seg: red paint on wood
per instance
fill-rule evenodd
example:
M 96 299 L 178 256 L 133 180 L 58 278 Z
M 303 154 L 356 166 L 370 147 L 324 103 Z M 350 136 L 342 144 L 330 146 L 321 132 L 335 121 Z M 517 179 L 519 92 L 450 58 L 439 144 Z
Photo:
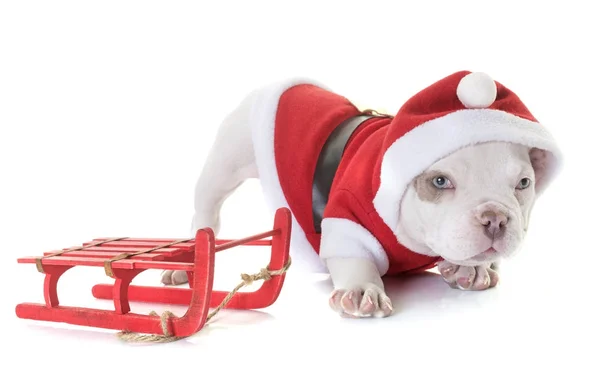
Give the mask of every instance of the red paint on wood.
M 44 304 L 24 303 L 17 305 L 16 314 L 19 318 L 43 321 L 61 322 L 76 325 L 153 334 L 163 334 L 160 323 L 160 317 L 130 313 L 130 301 L 187 305 L 188 309 L 184 316 L 170 318 L 168 322 L 170 333 L 176 336 L 189 336 L 200 330 L 205 324 L 209 309 L 220 304 L 229 291 L 213 291 L 215 253 L 237 246 L 271 246 L 271 256 L 268 268 L 274 271 L 283 268 L 289 257 L 291 229 L 291 214 L 287 208 L 280 208 L 276 213 L 272 230 L 237 240 L 215 239 L 213 231 L 209 228 L 198 230 L 194 239 L 176 239 L 128 238 L 52 256 L 56 252 L 45 252 L 41 262 L 46 276 L 44 282 Z M 113 300 L 114 310 L 91 309 L 83 307 L 61 306 L 58 299 L 57 284 L 63 273 L 76 266 L 92 266 L 103 267 L 106 260 L 122 253 L 134 253 L 181 240 L 185 242 L 112 262 L 114 284 L 96 284 L 91 291 L 96 298 Z M 255 309 L 268 307 L 278 299 L 285 278 L 285 273 L 263 282 L 259 289 L 253 292 L 238 292 L 224 308 L 243 309 Z M 149 269 L 186 270 L 189 278 L 189 288 L 158 286 L 136 286 L 131 283 L 139 273 Z M 36 263 L 37 257 L 18 258 L 18 263 Z M 111 238 L 98 238 L 83 244 L 87 245 Z
M 149 248 L 147 249 L 160 245 L 165 245 L 171 242 L 153 241 L 148 241 L 144 242 L 127 240 L 120 240 L 107 243 L 99 246 L 101 247 L 105 244 L 109 244 L 114 247 L 126 247 Z M 194 242 L 188 242 L 186 243 L 179 243 L 171 246 L 168 248 L 177 248 L 185 250 L 192 250 L 194 247 Z M 85 245 L 91 244 L 95 242 L 86 242 L 82 244 Z
M 166 238 L 128 238 L 128 241 L 132 241 L 146 243 L 151 242 L 156 244 L 161 243 L 167 244 L 171 242 L 176 241 L 187 240 L 183 238 L 174 238 L 170 239 Z M 256 240 L 254 241 L 248 241 L 243 245 L 271 245 L 271 240 Z M 215 239 L 215 244 L 218 245 L 235 241 L 232 239 Z M 89 244 L 94 242 L 103 241 L 111 238 L 96 238 L 89 242 L 84 244 Z M 180 245 L 186 245 L 190 244 L 185 242 L 181 243 L 171 246 L 175 248 Z M 114 242 L 109 243 L 113 244 Z
M 236 246 L 243 245 L 248 242 L 250 242 L 266 237 L 278 234 L 280 229 L 276 229 L 270 231 L 259 234 L 253 236 L 238 240 L 233 240 L 229 242 L 221 244 L 216 247 L 216 252 L 228 249 Z
M 44 291 L 44 297 L 47 307 L 55 307 L 59 305 L 59 301 L 57 291 L 57 286 L 59 278 L 69 269 L 73 266 L 56 266 L 52 265 L 45 268 Z
M 82 250 L 83 251 L 75 251 L 67 253 L 71 257 L 79 257 L 102 258 L 109 259 L 121 253 L 135 253 L 131 251 L 121 252 L 102 252 Z M 134 259 L 149 260 L 164 260 L 164 255 L 157 253 L 151 252 L 153 253 L 136 255 Z M 44 257 L 52 254 L 55 252 L 44 252 Z
M 150 261 L 136 260 L 134 256 L 133 259 L 128 259 L 116 261 L 112 263 L 112 269 L 159 269 L 182 270 L 187 270 L 192 271 L 194 266 L 192 263 L 161 261 Z M 43 259 L 43 265 L 59 265 L 82 266 L 103 266 L 107 258 L 77 257 L 62 256 L 64 257 Z M 27 257 L 18 259 L 18 263 L 35 263 L 36 257 Z
M 91 251 L 100 252 L 108 254 L 133 253 L 150 249 L 152 247 L 115 247 L 108 245 L 104 246 L 101 246 L 86 248 L 86 251 Z M 180 248 L 169 247 L 167 248 L 163 248 L 150 252 L 153 254 L 157 254 L 169 256 L 171 257 L 186 252 L 186 249 Z M 111 244 L 110 242 L 105 244 Z

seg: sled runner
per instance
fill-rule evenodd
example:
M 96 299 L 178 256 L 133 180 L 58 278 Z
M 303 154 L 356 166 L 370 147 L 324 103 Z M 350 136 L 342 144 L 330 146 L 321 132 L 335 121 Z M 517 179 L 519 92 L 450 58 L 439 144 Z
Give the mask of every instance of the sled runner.
M 47 252 L 41 257 L 26 257 L 17 259 L 18 263 L 36 265 L 39 272 L 46 274 L 43 287 L 45 304 L 25 303 L 16 305 L 16 313 L 19 318 L 64 323 L 130 332 L 165 335 L 165 331 L 175 337 L 187 337 L 201 330 L 209 317 L 209 308 L 256 309 L 268 307 L 275 302 L 281 291 L 287 269 L 290 263 L 289 255 L 291 224 L 291 214 L 287 208 L 280 208 L 276 213 L 272 230 L 237 240 L 224 240 L 216 239 L 211 229 L 199 229 L 192 239 L 97 238 L 76 247 L 66 248 L 57 252 Z M 255 292 L 237 292 L 213 291 L 215 253 L 241 245 L 271 246 L 271 255 L 268 267 L 255 276 L 241 275 L 248 282 L 264 278 L 262 286 Z M 57 290 L 58 280 L 66 271 L 77 266 L 103 267 L 106 274 L 114 279 L 114 284 L 96 284 L 91 291 L 96 298 L 114 300 L 114 310 L 109 310 L 60 305 Z M 189 288 L 138 286 L 131 283 L 134 278 L 142 272 L 149 269 L 172 270 L 184 270 L 188 273 Z M 151 314 L 147 315 L 130 312 L 130 301 L 185 305 L 189 306 L 184 316 L 164 318 Z

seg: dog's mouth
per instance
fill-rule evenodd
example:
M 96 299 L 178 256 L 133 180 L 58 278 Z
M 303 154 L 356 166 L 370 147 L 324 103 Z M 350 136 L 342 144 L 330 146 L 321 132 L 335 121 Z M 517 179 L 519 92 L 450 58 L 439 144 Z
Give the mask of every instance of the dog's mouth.
M 493 247 L 489 247 L 487 250 L 475 256 L 471 257 L 471 260 L 480 262 L 493 260 L 498 258 L 500 255 L 499 251 Z
M 446 258 L 447 261 L 454 263 L 458 265 L 472 265 L 470 266 L 479 265 L 485 263 L 490 263 L 496 261 L 502 257 L 502 253 L 494 247 L 489 247 L 488 249 L 474 256 L 461 260 L 453 260 Z

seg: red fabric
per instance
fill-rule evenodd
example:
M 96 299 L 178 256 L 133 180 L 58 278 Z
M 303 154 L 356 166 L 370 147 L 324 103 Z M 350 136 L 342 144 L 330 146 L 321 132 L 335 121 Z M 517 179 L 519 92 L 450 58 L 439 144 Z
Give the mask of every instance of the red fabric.
M 280 185 L 291 210 L 294 214 L 312 246 L 318 253 L 320 242 L 320 234 L 315 234 L 312 213 L 312 186 L 315 166 L 320 152 L 328 137 L 335 127 L 349 117 L 359 114 L 359 110 L 349 101 L 345 98 L 312 85 L 296 85 L 282 94 L 280 98 L 275 123 L 274 143 L 275 159 Z
M 380 243 L 386 252 L 389 260 L 389 269 L 386 275 L 394 275 L 402 273 L 417 272 L 432 268 L 440 258 L 420 255 L 411 251 L 398 242 L 395 236 L 376 211 L 373 202 L 375 192 L 369 182 L 372 181 L 374 175 L 379 176 L 378 168 L 382 154 L 382 146 L 386 133 L 392 122 L 390 118 L 379 118 L 368 122 L 358 130 L 348 144 L 334 180 L 328 204 L 325 210 L 324 217 L 349 219 L 360 224 L 370 232 Z
M 457 88 L 462 78 L 472 72 L 461 71 L 443 78 L 417 93 L 402 106 L 394 118 L 380 118 L 366 122 L 353 136 L 345 151 L 330 193 L 329 202 L 325 210 L 325 218 L 344 218 L 360 224 L 376 237 L 387 253 L 390 263 L 389 274 L 424 270 L 433 267 L 440 258 L 423 256 L 412 252 L 398 243 L 392 231 L 374 208 L 373 200 L 379 188 L 381 165 L 384 154 L 394 142 L 415 128 L 426 122 L 466 108 L 457 95 Z M 278 172 L 283 191 L 291 209 L 314 249 L 319 252 L 320 234 L 315 234 L 312 216 L 312 183 L 314 168 L 320 151 L 331 131 L 344 120 L 360 112 L 345 98 L 312 85 L 301 85 L 288 90 L 281 98 L 276 118 L 275 139 L 275 155 Z M 497 91 L 495 101 L 486 108 L 503 111 L 531 121 L 537 122 L 528 109 L 514 93 L 503 85 L 495 81 Z
M 442 79 L 425 88 L 410 98 L 399 110 L 386 136 L 384 148 L 386 149 L 396 140 L 414 128 L 426 122 L 466 108 L 460 101 L 456 93 L 457 87 L 461 79 L 472 72 L 466 71 L 460 71 Z M 517 95 L 500 83 L 495 81 L 497 90 L 496 100 L 487 108 L 504 111 L 531 121 L 538 122 Z
M 461 102 L 456 93 L 460 80 L 472 72 L 464 70 L 454 73 L 435 82 L 414 95 L 400 108 L 387 130 L 383 144 L 381 145 L 379 158 L 375 161 L 377 170 L 380 170 L 383 154 L 395 141 L 413 129 L 426 122 L 466 108 Z M 500 110 L 534 122 L 538 122 L 529 110 L 515 93 L 499 82 L 495 81 L 497 93 L 495 101 L 486 109 Z M 380 175 L 375 173 L 372 177 L 373 190 L 377 192 L 380 182 Z
M 346 98 L 311 85 L 298 85 L 286 91 L 280 98 L 275 125 L 275 159 L 280 183 L 286 199 L 299 224 L 313 248 L 318 254 L 320 243 L 320 234 L 315 233 L 312 212 L 312 185 L 315 165 L 322 147 L 333 129 L 346 119 L 360 113 Z M 349 219 L 361 225 L 377 238 L 388 255 L 391 263 L 387 275 L 424 270 L 433 267 L 438 258 L 433 258 L 417 254 L 400 245 L 391 231 L 377 214 L 372 203 L 374 192 L 371 184 L 382 153 L 382 147 L 391 118 L 378 118 L 367 121 L 354 133 L 345 151 L 330 193 L 330 199 L 324 213 L 325 218 L 332 217 Z

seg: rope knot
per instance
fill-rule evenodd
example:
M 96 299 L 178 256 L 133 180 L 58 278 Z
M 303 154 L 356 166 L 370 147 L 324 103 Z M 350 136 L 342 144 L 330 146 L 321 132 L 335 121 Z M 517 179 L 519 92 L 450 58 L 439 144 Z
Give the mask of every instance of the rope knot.
M 177 337 L 170 333 L 168 326 L 168 319 L 177 317 L 175 314 L 169 311 L 164 311 L 160 316 L 160 324 L 163 334 L 164 335 L 146 334 L 140 334 L 127 331 L 118 332 L 118 336 L 121 340 L 129 342 L 142 342 L 163 343 L 176 341 L 182 338 L 181 337 Z M 159 316 L 157 312 L 151 311 L 148 316 Z
M 245 285 L 247 286 L 252 284 L 253 280 L 252 281 L 252 276 L 248 274 L 244 273 L 242 273 L 241 276 L 241 278 L 244 284 Z
M 272 277 L 271 275 L 271 271 L 265 268 L 262 268 L 258 274 L 259 278 L 257 279 L 261 279 L 267 281 L 271 279 Z
M 258 273 L 252 274 L 241 274 L 242 282 L 238 284 L 206 318 L 206 324 L 224 307 L 243 286 L 247 286 L 258 280 L 263 280 L 267 281 L 272 279 L 272 276 L 282 275 L 287 272 L 291 264 L 291 258 L 288 258 L 287 262 L 281 269 L 272 271 L 267 268 L 262 268 Z M 147 335 L 134 333 L 127 331 L 123 331 L 117 334 L 122 340 L 130 342 L 169 342 L 178 340 L 182 338 L 174 335 L 169 331 L 168 318 L 178 317 L 169 311 L 165 311 L 160 316 L 160 323 L 163 335 Z M 150 316 L 159 316 L 154 310 L 149 313 Z
M 244 285 L 248 286 L 252 284 L 254 282 L 258 280 L 263 280 L 267 281 L 271 279 L 272 277 L 271 272 L 266 268 L 262 268 L 259 273 L 251 274 L 242 273 L 241 278 L 244 283 Z

